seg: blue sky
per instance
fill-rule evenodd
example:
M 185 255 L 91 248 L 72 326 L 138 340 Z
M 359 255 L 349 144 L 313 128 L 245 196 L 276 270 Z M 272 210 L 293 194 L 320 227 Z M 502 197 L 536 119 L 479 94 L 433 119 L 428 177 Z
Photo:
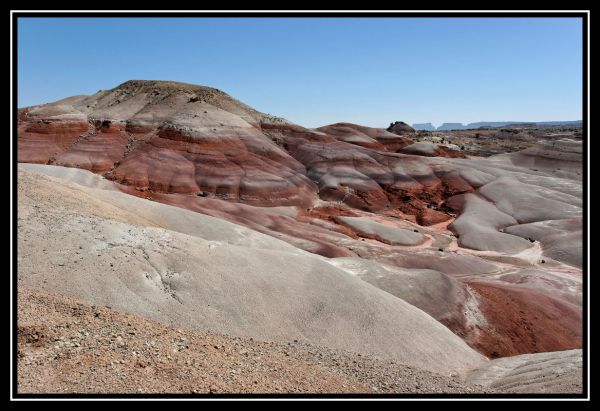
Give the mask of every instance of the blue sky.
M 573 120 L 582 119 L 582 55 L 581 20 L 576 18 L 321 18 L 229 19 L 90 18 L 64 19 L 20 18 L 18 28 L 18 107 L 49 102 L 72 95 L 94 93 L 100 89 L 112 88 L 129 79 L 173 80 L 216 87 L 261 111 L 284 117 L 301 125 L 312 127 L 343 121 L 384 128 L 392 121 L 425 122 L 528 121 Z

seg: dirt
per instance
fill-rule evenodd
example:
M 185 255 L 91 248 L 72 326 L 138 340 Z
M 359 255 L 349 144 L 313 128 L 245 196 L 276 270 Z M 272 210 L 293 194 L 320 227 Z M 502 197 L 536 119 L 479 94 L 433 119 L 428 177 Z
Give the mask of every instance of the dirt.
M 479 328 L 478 337 L 470 341 L 470 345 L 490 358 L 496 358 L 529 353 L 537 353 L 582 348 L 582 324 L 580 307 L 555 299 L 543 294 L 530 291 L 525 291 L 475 282 L 468 283 L 479 294 L 480 308 L 487 321 L 487 325 Z
M 189 393 L 193 394 L 230 393 L 482 393 L 495 391 L 480 386 L 467 384 L 457 377 L 447 377 L 401 365 L 395 362 L 291 341 L 286 344 L 234 337 L 174 328 L 106 307 L 92 305 L 59 295 L 20 288 L 18 298 L 18 393 Z

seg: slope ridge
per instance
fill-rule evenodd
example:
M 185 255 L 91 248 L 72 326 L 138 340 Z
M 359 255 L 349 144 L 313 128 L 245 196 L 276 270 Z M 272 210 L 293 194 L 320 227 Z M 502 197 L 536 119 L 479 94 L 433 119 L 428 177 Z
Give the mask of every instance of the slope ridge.
M 405 364 L 447 374 L 474 366 L 485 360 L 444 326 L 417 308 L 346 273 L 303 251 L 293 253 L 234 245 L 221 241 L 211 241 L 159 228 L 138 226 L 98 217 L 84 210 L 87 205 L 75 209 L 68 204 L 85 203 L 84 193 L 91 193 L 94 208 L 113 207 L 111 197 L 120 193 L 75 186 L 20 169 L 19 196 L 21 214 L 19 280 L 22 285 L 85 299 L 93 303 L 109 305 L 153 319 L 183 326 L 254 338 L 303 341 L 395 359 Z M 130 210 L 141 200 L 131 197 Z M 237 236 L 239 226 L 231 225 L 229 229 Z M 59 249 L 49 244 L 61 244 Z M 211 220 L 198 214 L 199 219 Z M 223 230 L 229 225 L 223 221 Z

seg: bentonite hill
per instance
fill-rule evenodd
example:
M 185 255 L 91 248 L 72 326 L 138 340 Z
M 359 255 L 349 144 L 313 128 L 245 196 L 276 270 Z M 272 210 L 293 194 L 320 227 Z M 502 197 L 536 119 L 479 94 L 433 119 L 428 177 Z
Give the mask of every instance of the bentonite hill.
M 257 111 L 217 89 L 168 81 L 128 81 L 113 89 L 19 110 L 18 137 L 18 343 L 18 388 L 20 392 L 205 393 L 211 392 L 392 393 L 576 393 L 582 391 L 582 141 L 571 134 L 542 133 L 519 150 L 484 157 L 450 143 L 425 139 L 399 121 L 388 131 L 344 122 L 311 129 Z

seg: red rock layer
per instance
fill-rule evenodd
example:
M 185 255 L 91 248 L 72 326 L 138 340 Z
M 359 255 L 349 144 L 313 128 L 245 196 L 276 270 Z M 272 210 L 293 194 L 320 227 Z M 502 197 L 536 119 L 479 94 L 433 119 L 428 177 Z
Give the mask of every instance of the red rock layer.
M 580 307 L 558 299 L 533 291 L 498 286 L 474 282 L 469 284 L 480 296 L 480 307 L 489 325 L 480 327 L 478 335 L 472 333 L 472 340 L 468 341 L 472 346 L 491 358 L 495 358 L 530 353 L 568 350 L 582 347 L 582 312 Z
M 54 164 L 87 169 L 142 192 L 170 193 L 209 197 L 263 206 L 295 205 L 302 208 L 311 207 L 317 199 L 342 202 L 351 207 L 374 212 L 383 212 L 397 209 L 414 216 L 419 223 L 429 225 L 444 221 L 448 216 L 442 206 L 445 198 L 456 193 L 472 190 L 458 175 L 444 175 L 440 177 L 418 157 L 393 153 L 413 144 L 409 139 L 382 129 L 343 123 L 329 125 L 315 131 L 261 114 L 217 90 L 179 83 L 133 81 L 90 97 L 73 97 L 59 102 L 23 110 L 19 114 L 19 161 Z
M 411 140 L 403 136 L 391 133 L 383 129 L 367 127 L 349 123 L 337 123 L 316 129 L 339 140 L 360 146 L 377 150 L 390 151 L 395 152 L 411 144 Z
M 18 128 L 18 161 L 21 162 L 46 164 L 50 162 L 58 155 L 68 150 L 78 139 L 80 135 L 88 131 L 88 123 L 83 121 L 72 121 L 40 120 L 20 121 Z
M 98 121 L 94 123 L 94 129 L 82 134 L 72 146 L 67 150 L 56 156 L 54 164 L 69 167 L 73 167 L 85 169 L 98 173 L 106 172 L 110 169 L 123 158 L 128 143 L 130 139 L 128 134 L 124 130 L 126 125 L 107 121 Z
M 169 125 L 160 129 L 151 137 L 125 158 L 108 177 L 122 184 L 134 186 L 143 191 L 148 190 L 164 193 L 175 193 L 208 196 L 265 206 L 288 205 L 308 206 L 313 202 L 316 189 L 313 183 L 303 175 L 304 167 L 276 147 L 271 147 L 268 141 L 258 150 L 238 136 L 208 136 L 184 131 Z
M 466 158 L 466 156 L 461 152 L 442 145 L 437 148 L 432 156 L 435 157 L 458 158 Z
M 407 214 L 414 215 L 421 225 L 431 225 L 448 220 L 450 210 L 444 206 L 445 199 L 459 193 L 470 192 L 474 189 L 456 173 L 435 170 L 417 156 L 398 154 L 388 154 L 388 149 L 376 150 L 354 142 L 340 141 L 340 137 L 357 136 L 381 140 L 388 139 L 388 148 L 396 138 L 395 144 L 411 144 L 410 140 L 382 130 L 342 123 L 317 129 L 322 133 L 333 132 L 334 136 L 313 133 L 300 127 L 290 128 L 286 125 L 279 126 L 272 124 L 266 127 L 266 133 L 276 141 L 280 142 L 291 155 L 306 167 L 308 177 L 319 185 L 319 197 L 325 200 L 343 202 L 352 207 L 363 210 L 377 212 L 396 208 Z

